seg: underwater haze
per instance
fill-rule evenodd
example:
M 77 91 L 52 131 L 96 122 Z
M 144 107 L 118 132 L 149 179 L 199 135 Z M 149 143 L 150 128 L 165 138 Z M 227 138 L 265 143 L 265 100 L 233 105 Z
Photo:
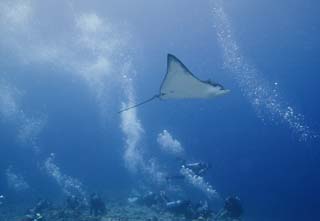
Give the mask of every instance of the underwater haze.
M 166 0 L 156 1 L 138 0 L 134 1 L 70 0 L 64 1 L 0 0 L 0 197 L 0 212 L 13 217 L 22 217 L 26 209 L 33 207 L 40 197 L 61 205 L 65 198 L 75 195 L 84 200 L 89 200 L 91 193 L 99 193 L 107 203 L 113 201 L 124 203 L 134 193 L 166 191 L 172 199 L 189 199 L 193 201 L 207 201 L 215 213 L 222 208 L 226 197 L 239 196 L 244 212 L 241 220 L 255 221 L 318 220 L 320 205 L 320 98 L 320 30 L 320 1 L 310 0 L 260 1 L 254 0 L 216 0 L 194 1 Z M 118 111 L 148 99 L 158 93 L 167 71 L 167 54 L 175 55 L 199 80 L 217 82 L 231 92 L 211 99 L 157 99 L 147 104 L 119 113 Z M 207 162 L 211 167 L 204 176 L 198 176 L 183 167 L 179 169 L 180 160 L 188 162 Z M 185 180 L 169 184 L 167 177 L 178 172 Z M 177 87 L 183 87 L 185 82 L 179 82 Z

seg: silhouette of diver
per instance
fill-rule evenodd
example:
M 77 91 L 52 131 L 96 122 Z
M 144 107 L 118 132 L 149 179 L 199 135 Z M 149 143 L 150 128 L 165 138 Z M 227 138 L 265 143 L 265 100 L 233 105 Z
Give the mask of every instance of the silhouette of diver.
M 236 196 L 228 196 L 225 201 L 224 208 L 218 212 L 218 213 L 215 218 L 215 220 L 229 220 L 227 219 L 236 220 L 241 220 L 241 217 L 243 213 L 243 209 L 240 200 L 240 198 Z
M 98 194 L 94 193 L 90 195 L 90 215 L 96 216 L 101 215 L 103 215 L 106 211 L 106 207 L 104 202 L 100 196 Z
M 70 195 L 72 196 L 68 196 L 66 200 L 66 208 L 72 210 L 76 210 L 80 209 L 80 208 L 82 205 L 80 198 L 74 195 Z

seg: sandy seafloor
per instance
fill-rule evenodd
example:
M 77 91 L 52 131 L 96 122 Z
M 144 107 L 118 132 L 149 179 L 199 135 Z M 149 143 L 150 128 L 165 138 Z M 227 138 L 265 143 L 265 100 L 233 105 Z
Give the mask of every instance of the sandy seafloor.
M 177 216 L 167 212 L 162 211 L 158 208 L 155 207 L 151 208 L 144 206 L 136 205 L 138 204 L 118 203 L 115 202 L 107 204 L 107 211 L 105 215 L 101 215 L 96 217 L 89 215 L 89 209 L 85 208 L 79 212 L 65 209 L 63 206 L 53 206 L 49 209 L 47 209 L 41 214 L 43 217 L 43 221 L 117 221 L 125 221 L 125 220 L 129 221 L 148 220 L 152 221 L 163 220 L 184 221 L 191 220 L 185 218 L 182 216 Z M 10 207 L 12 208 L 4 207 L 0 209 L 0 221 L 23 221 L 28 220 L 24 214 L 26 209 Z M 215 220 L 213 219 L 203 219 L 200 218 L 192 220 Z

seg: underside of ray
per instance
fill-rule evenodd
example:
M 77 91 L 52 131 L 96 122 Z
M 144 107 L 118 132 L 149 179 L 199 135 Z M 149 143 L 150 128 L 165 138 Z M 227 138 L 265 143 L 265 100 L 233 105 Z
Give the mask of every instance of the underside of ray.
M 203 81 L 199 79 L 194 75 L 188 69 L 179 59 L 174 56 L 169 54 L 168 56 L 167 69 L 167 73 L 161 85 L 160 90 L 160 99 L 174 99 L 197 98 L 208 98 L 217 96 L 223 94 L 227 92 L 222 85 L 208 81 Z
M 210 98 L 226 94 L 230 90 L 225 90 L 223 86 L 219 84 L 209 81 L 203 81 L 199 79 L 189 71 L 187 67 L 177 58 L 174 55 L 168 54 L 167 63 L 167 72 L 162 83 L 160 87 L 160 92 L 152 97 L 142 102 L 130 107 L 123 109 L 117 113 L 120 113 L 147 103 L 157 98 L 164 99 L 162 100 L 171 99 L 199 99 Z

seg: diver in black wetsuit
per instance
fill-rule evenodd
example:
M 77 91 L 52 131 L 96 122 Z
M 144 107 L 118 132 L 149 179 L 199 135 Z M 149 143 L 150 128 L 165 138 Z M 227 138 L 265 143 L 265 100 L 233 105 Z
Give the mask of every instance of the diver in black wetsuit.
M 66 200 L 66 209 L 72 210 L 76 210 L 80 209 L 80 208 L 82 205 L 80 198 L 74 195 L 70 195 L 72 196 L 68 196 Z
M 96 216 L 101 215 L 103 215 L 106 211 L 106 207 L 104 202 L 100 196 L 98 194 L 94 193 L 90 195 L 90 215 Z
M 225 201 L 224 207 L 216 216 L 215 220 L 226 220 L 230 219 L 235 220 L 241 220 L 241 217 L 243 213 L 243 210 L 239 197 L 235 196 L 229 196 L 231 197 L 227 197 Z

